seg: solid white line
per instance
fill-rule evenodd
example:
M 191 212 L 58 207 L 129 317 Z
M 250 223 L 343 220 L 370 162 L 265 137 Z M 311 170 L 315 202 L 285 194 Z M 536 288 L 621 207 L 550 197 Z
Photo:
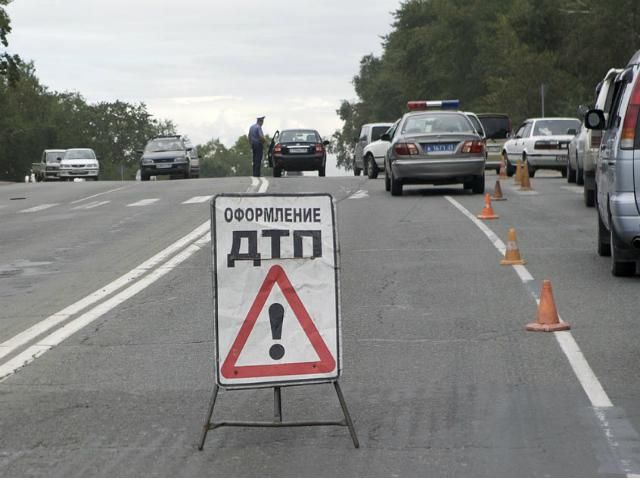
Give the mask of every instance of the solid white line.
M 47 351 L 56 346 L 99 318 L 148 287 L 170 272 L 193 255 L 209 242 L 210 237 L 208 232 L 194 243 L 190 245 L 177 255 L 142 279 L 65 325 L 0 366 L 0 383 L 21 368 L 32 362 Z
M 0 344 L 0 359 L 43 334 L 50 329 L 67 320 L 72 316 L 110 295 L 148 272 L 160 264 L 177 251 L 209 232 L 210 226 L 210 221 L 206 221 L 191 232 L 175 242 L 122 276 L 78 301 L 41 321 L 6 341 Z
M 591 403 L 595 407 L 609 407 L 613 406 L 601 384 L 585 358 L 575 340 L 570 332 L 556 332 L 555 337 Z M 477 219 L 463 206 L 459 202 L 448 196 L 444 196 L 447 200 L 466 216 L 472 220 L 485 234 L 493 243 L 496 248 L 504 255 L 504 243 L 495 241 L 497 235 L 488 227 Z M 514 269 L 524 283 L 535 280 L 525 266 L 514 266 Z
M 75 204 L 80 203 L 93 198 L 110 193 L 111 193 L 122 190 L 127 187 L 120 187 L 114 189 L 103 192 L 86 197 L 80 199 L 72 202 L 69 204 Z
M 127 207 L 134 207 L 147 206 L 155 203 L 159 201 L 161 199 L 155 198 L 151 198 L 147 199 L 143 199 L 137 202 L 133 203 L 127 205 Z
M 197 196 L 183 202 L 181 203 L 184 204 L 197 204 L 204 203 L 208 201 L 214 196 L 211 195 L 207 195 L 209 196 Z
M 44 204 L 34 207 L 22 210 L 18 213 L 33 213 L 45 210 L 56 206 L 60 204 L 54 203 L 56 204 Z
M 94 202 L 91 202 L 85 205 L 81 205 L 73 208 L 72 210 L 88 210 L 92 209 L 111 203 L 110 201 L 98 201 Z

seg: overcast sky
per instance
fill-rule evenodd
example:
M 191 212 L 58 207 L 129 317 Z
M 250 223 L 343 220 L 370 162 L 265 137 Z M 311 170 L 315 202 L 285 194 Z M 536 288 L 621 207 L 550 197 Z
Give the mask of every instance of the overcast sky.
M 8 6 L 13 32 L 9 38 L 11 51 L 34 61 L 41 82 L 56 91 L 78 91 L 91 102 L 121 100 L 146 103 L 152 115 L 175 120 L 180 130 L 198 144 L 218 136 L 228 145 L 245 132 L 259 114 L 266 115 L 265 133 L 271 133 L 278 128 L 299 127 L 316 128 L 326 137 L 341 125 L 335 113 L 341 100 L 356 97 L 350 80 L 357 73 L 362 55 L 381 52 L 381 37 L 390 31 L 394 12 L 399 6 L 400 0 L 179 0 L 16 0 Z

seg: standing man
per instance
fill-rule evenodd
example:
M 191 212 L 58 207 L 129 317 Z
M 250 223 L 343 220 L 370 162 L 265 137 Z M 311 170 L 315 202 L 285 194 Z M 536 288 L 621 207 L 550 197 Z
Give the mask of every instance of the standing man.
M 261 167 L 263 156 L 263 146 L 265 139 L 262 129 L 262 126 L 264 122 L 264 116 L 257 118 L 256 124 L 252 125 L 250 128 L 248 136 L 252 151 L 253 171 L 253 177 L 261 177 Z

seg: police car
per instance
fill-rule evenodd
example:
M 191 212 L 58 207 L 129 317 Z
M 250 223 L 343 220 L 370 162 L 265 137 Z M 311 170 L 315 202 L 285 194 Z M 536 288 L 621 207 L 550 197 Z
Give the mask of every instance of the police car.
M 466 114 L 459 110 L 459 100 L 445 100 L 441 101 L 412 101 L 408 103 L 408 111 L 393 130 L 385 134 L 381 139 L 391 142 L 385 158 L 385 188 L 394 196 L 402 195 L 404 185 L 417 184 L 445 185 L 462 183 L 465 189 L 470 189 L 477 194 L 484 193 L 485 143 Z

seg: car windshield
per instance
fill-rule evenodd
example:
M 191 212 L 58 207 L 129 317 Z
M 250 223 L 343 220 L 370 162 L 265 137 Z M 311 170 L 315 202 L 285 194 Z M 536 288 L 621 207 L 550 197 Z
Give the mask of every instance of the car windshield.
M 60 151 L 62 152 L 48 152 L 46 153 L 45 162 L 48 163 L 56 163 L 58 162 L 58 158 L 60 158 L 64 157 L 65 153 L 66 152 Z
M 480 117 L 480 121 L 482 124 L 487 138 L 492 139 L 506 139 L 510 130 L 510 121 L 508 117 L 504 116 L 487 116 L 485 117 Z
M 303 142 L 316 143 L 320 142 L 320 138 L 315 131 L 307 130 L 289 130 L 287 131 L 283 131 L 280 136 L 280 142 L 282 143 Z
M 569 129 L 575 129 L 577 132 L 580 128 L 580 121 L 576 119 L 568 119 L 564 120 L 540 120 L 536 122 L 533 136 L 566 135 Z
M 150 153 L 156 152 L 175 151 L 179 151 L 184 150 L 184 147 L 179 139 L 175 138 L 165 138 L 161 139 L 156 139 L 152 140 L 147 144 L 145 148 L 145 152 Z
M 65 153 L 64 158 L 68 160 L 81 159 L 96 159 L 94 152 L 90 149 L 77 149 L 75 150 L 69 150 Z
M 407 118 L 403 126 L 402 134 L 421 134 L 444 133 L 476 133 L 470 121 L 465 115 L 445 113 L 426 113 L 426 114 L 411 116 Z
M 371 141 L 375 141 L 379 140 L 382 135 L 389 130 L 390 126 L 374 126 L 373 128 L 372 126 Z

